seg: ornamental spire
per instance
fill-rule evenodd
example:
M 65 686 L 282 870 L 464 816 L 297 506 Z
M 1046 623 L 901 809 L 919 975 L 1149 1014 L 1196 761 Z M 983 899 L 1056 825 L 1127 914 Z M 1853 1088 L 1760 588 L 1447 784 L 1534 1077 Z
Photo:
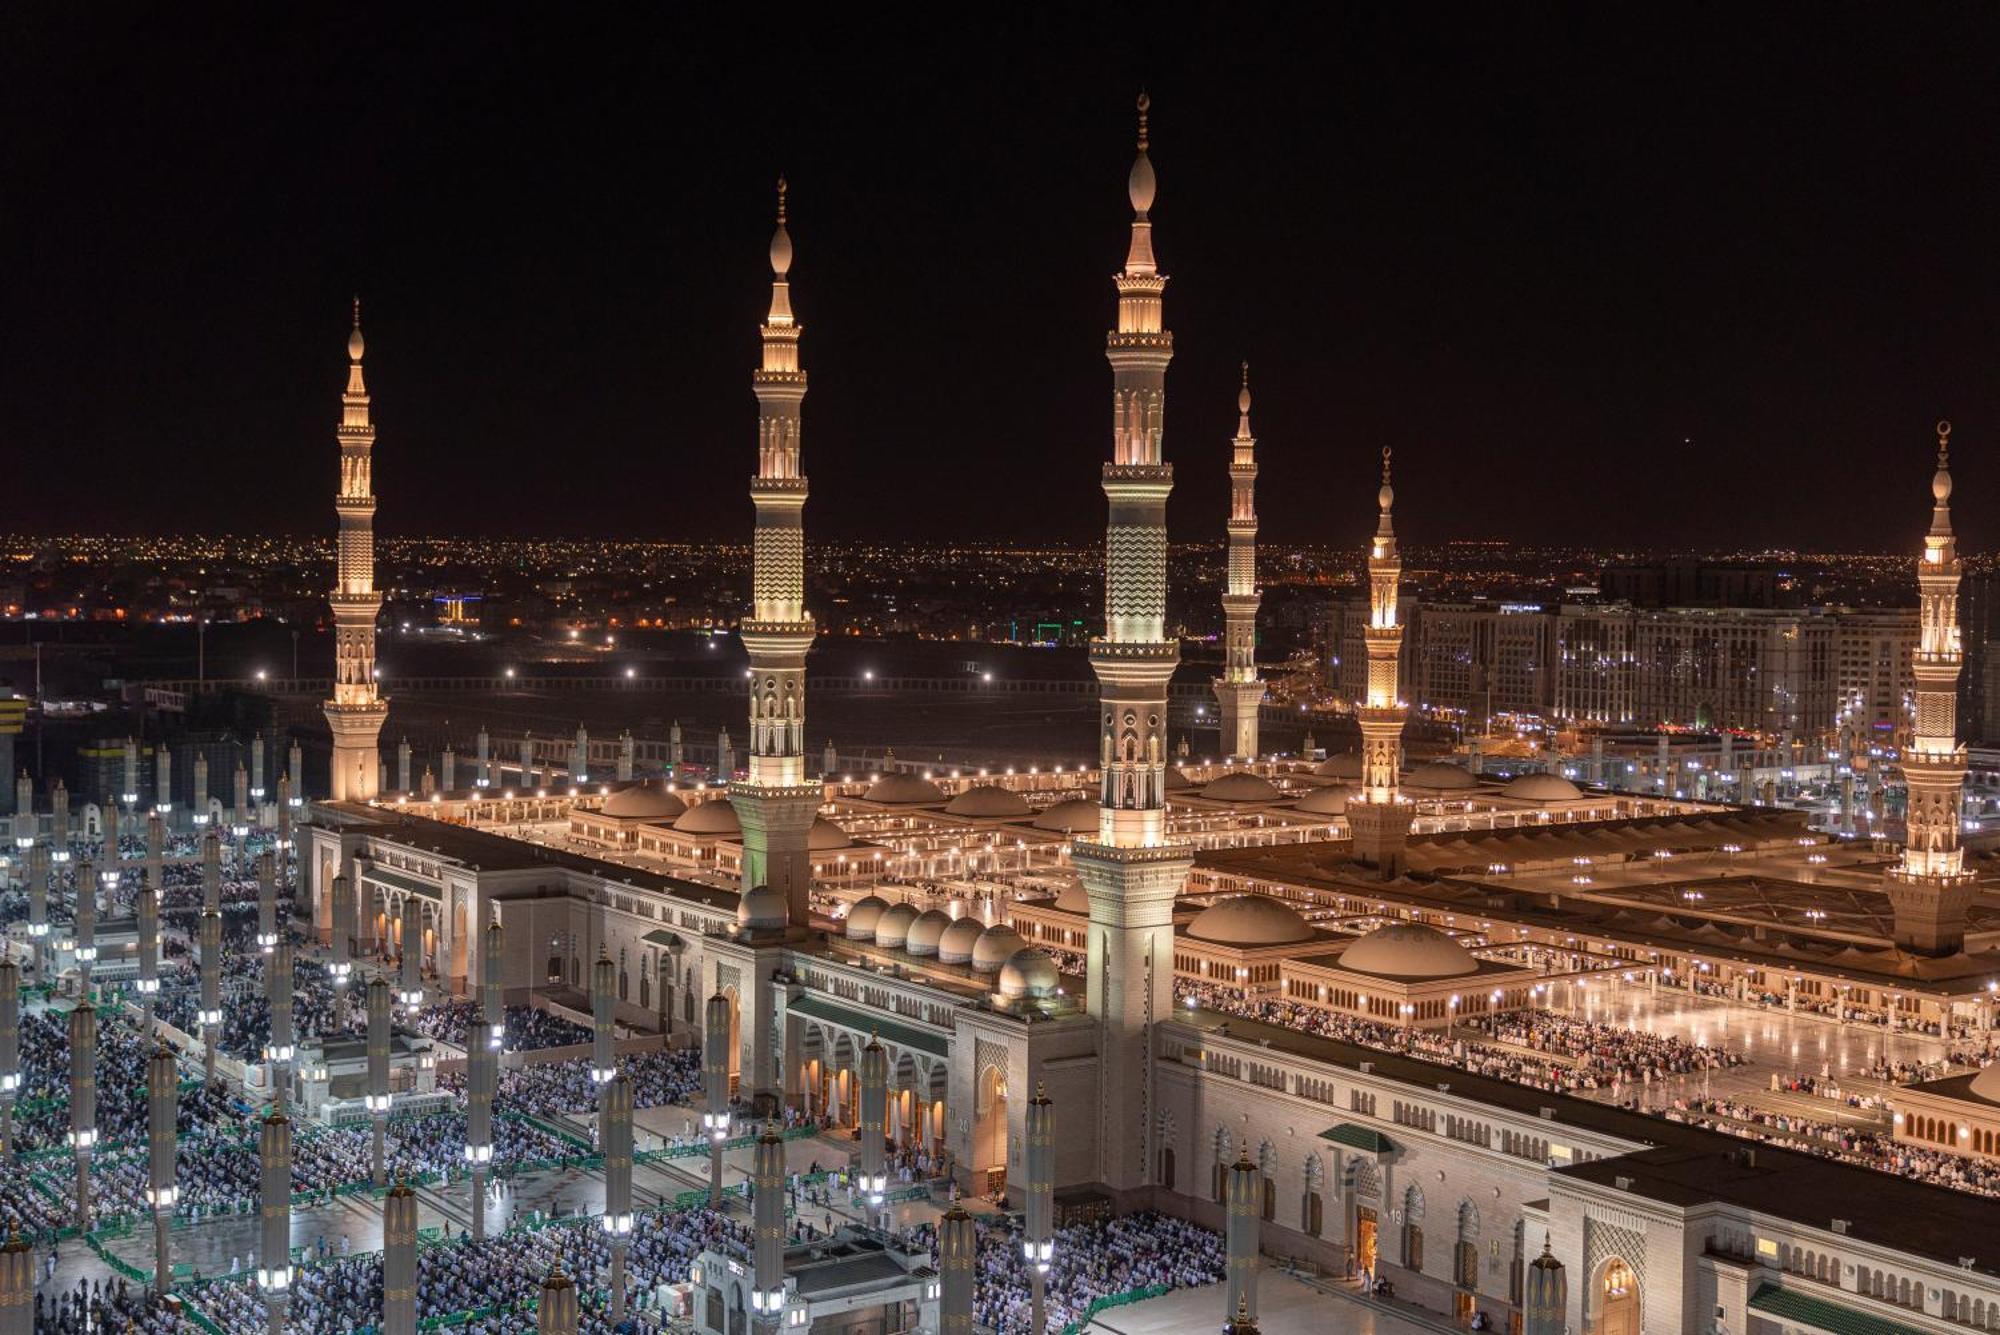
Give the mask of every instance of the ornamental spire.
M 794 322 L 790 305 L 788 275 L 793 259 L 793 246 L 788 232 L 786 198 L 789 184 L 781 175 L 776 184 L 777 207 L 775 228 L 770 245 L 769 257 L 774 279 L 768 324 L 788 326 Z
M 1236 439 L 1242 440 L 1251 438 L 1249 415 L 1252 401 L 1248 385 L 1248 364 L 1245 360 L 1241 365 L 1241 385 L 1238 396 L 1239 422 Z
M 1953 425 L 1947 420 L 1940 420 L 1935 427 L 1938 445 L 1936 470 L 1932 482 L 1934 505 L 1930 535 L 1933 539 L 1942 538 L 1947 541 L 1942 546 L 1949 547 L 1953 533 L 1949 509 L 1949 501 L 1953 488 L 1949 459 L 1949 439 Z
M 1128 194 L 1134 213 L 1131 238 L 1125 272 L 1134 275 L 1151 275 L 1157 270 L 1152 244 L 1149 212 L 1156 197 L 1157 183 L 1148 152 L 1149 142 L 1148 115 L 1151 98 L 1143 91 L 1137 99 L 1138 127 L 1136 156 L 1128 177 Z

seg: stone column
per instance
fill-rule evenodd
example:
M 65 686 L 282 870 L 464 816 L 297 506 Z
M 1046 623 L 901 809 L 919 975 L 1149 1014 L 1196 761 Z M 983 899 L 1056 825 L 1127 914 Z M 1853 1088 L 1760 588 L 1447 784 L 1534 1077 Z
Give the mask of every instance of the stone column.
M 867 1220 L 871 1226 L 882 1227 L 887 1181 L 885 1169 L 885 1131 L 888 1070 L 886 1052 L 873 1035 L 860 1056 L 859 1124 L 858 1128 L 860 1189 L 867 1203 Z
M 149 1173 L 148 1200 L 153 1212 L 156 1291 L 164 1295 L 171 1288 L 172 1278 L 169 1242 L 169 1233 L 176 1202 L 178 1071 L 176 1056 L 171 1048 L 161 1042 L 150 1056 L 147 1069 Z
M 1525 1335 L 1566 1335 L 1567 1285 L 1564 1267 L 1553 1255 L 1546 1237 L 1543 1253 L 1527 1267 L 1522 1306 Z
M 497 1083 L 497 1064 L 504 1037 L 504 1012 L 502 1006 L 503 943 L 500 926 L 496 922 L 487 928 L 482 957 L 481 1018 L 468 1033 L 468 1127 L 466 1155 L 472 1174 L 473 1239 L 482 1241 L 486 1235 L 486 1178 L 492 1158 L 492 1112 Z
M 752 1171 L 753 1201 L 753 1318 L 758 1330 L 766 1335 L 776 1335 L 783 1319 L 786 1302 L 785 1257 L 784 1187 L 786 1174 L 783 1141 L 773 1122 L 767 1122 L 754 1150 Z
M 135 988 L 140 997 L 145 1031 L 151 1034 L 156 1002 L 159 991 L 159 957 L 160 951 L 158 897 L 151 881 L 141 886 L 135 898 L 135 914 L 137 922 L 137 979 Z
M 633 1090 L 629 1078 L 615 1074 L 601 1089 L 599 1138 L 606 1178 L 606 1195 L 602 1226 L 610 1239 L 610 1321 L 614 1326 L 625 1320 L 627 1310 L 626 1259 L 634 1222 L 632 1205 L 633 1143 Z
M 261 1221 L 258 1283 L 264 1294 L 270 1335 L 284 1335 L 292 1272 L 289 1256 L 291 1220 L 292 1134 L 291 1124 L 282 1112 L 274 1112 L 262 1122 L 260 1132 L 261 1189 L 260 1196 Z
M 367 1084 L 365 1102 L 372 1124 L 372 1181 L 379 1187 L 386 1182 L 385 1161 L 386 1122 L 390 1106 L 389 1084 L 390 1064 L 390 1024 L 391 996 L 388 984 L 379 976 L 370 981 L 366 990 L 367 1038 Z
M 264 1054 L 268 1067 L 271 1092 L 278 1110 L 282 1111 L 288 1104 L 291 1067 L 297 1052 L 293 1018 L 293 949 L 289 941 L 280 941 L 265 961 L 267 998 L 270 1009 L 270 1033 Z
M 71 1120 L 70 1142 L 74 1155 L 77 1211 L 76 1221 L 79 1231 L 87 1233 L 91 1227 L 91 1194 L 90 1163 L 97 1136 L 95 1116 L 96 1079 L 95 1075 L 98 1035 L 97 1017 L 94 1009 L 86 999 L 71 1011 L 68 1023 L 71 1069 L 69 1097 Z
M 579 1322 L 578 1296 L 574 1283 L 562 1272 L 559 1262 L 543 1283 L 537 1314 L 537 1335 L 577 1335 Z
M 1254 1319 L 1256 1312 L 1256 1288 L 1259 1263 L 1260 1189 L 1257 1169 L 1244 1152 L 1228 1169 L 1225 1188 L 1226 1215 L 1227 1312 L 1233 1313 L 1242 1308 Z
M 76 880 L 76 899 L 73 925 L 74 935 L 73 954 L 77 964 L 79 996 L 87 1001 L 91 996 L 91 970 L 97 954 L 95 935 L 97 912 L 98 876 L 93 864 L 85 862 L 80 865 Z
M 417 1248 L 418 1214 L 416 1194 L 408 1185 L 399 1181 L 384 1199 L 384 1219 L 382 1335 L 416 1335 Z
M 0 957 L 0 1154 L 11 1164 L 16 1150 L 13 1126 L 13 1109 L 22 1083 L 19 1040 L 20 998 L 20 969 L 10 961 Z
M 39 984 L 47 981 L 45 964 L 49 927 L 47 910 L 52 849 L 39 843 L 29 849 L 29 932 L 33 949 L 33 965 L 35 981 Z
M 15 1231 L 0 1249 L 0 1335 L 33 1335 L 35 1324 L 35 1308 L 37 1264 L 33 1248 Z
M 275 859 L 270 851 L 259 855 L 257 866 L 258 892 L 258 932 L 256 943 L 263 954 L 269 956 L 278 939 Z
M 352 972 L 353 930 L 355 910 L 352 882 L 346 874 L 336 874 L 331 881 L 331 924 L 329 930 L 330 963 L 329 972 L 336 989 L 345 989 Z
M 216 1079 L 216 1062 L 222 1019 L 220 988 L 222 952 L 222 923 L 219 911 L 210 909 L 203 912 L 199 921 L 199 978 L 200 1006 L 197 1021 L 204 1050 L 204 1079 L 210 1083 Z
M 405 893 L 400 914 L 401 984 L 395 1000 L 408 1011 L 414 1011 L 422 1005 L 424 994 L 421 971 L 422 957 L 422 915 L 420 901 L 416 895 Z
M 703 1068 L 705 1103 L 703 1126 L 710 1141 L 710 1178 L 709 1205 L 713 1210 L 721 1207 L 723 1147 L 729 1136 L 730 1123 L 728 1073 L 730 1015 L 728 998 L 718 991 L 706 1003 L 703 1042 Z
M 941 1284 L 939 1324 L 941 1335 L 973 1335 L 974 1272 L 977 1247 L 973 1219 L 959 1204 L 954 1203 L 941 1219 L 939 1231 Z
M 615 968 L 607 954 L 602 949 L 591 970 L 591 996 L 593 1037 L 592 1080 L 600 1086 L 610 1081 L 616 1072 L 614 1020 L 615 996 Z
M 1029 1266 L 1031 1286 L 1031 1335 L 1046 1335 L 1046 1286 L 1054 1252 L 1052 1210 L 1054 1121 L 1052 1104 L 1039 1085 L 1026 1114 L 1026 1148 L 1024 1258 Z

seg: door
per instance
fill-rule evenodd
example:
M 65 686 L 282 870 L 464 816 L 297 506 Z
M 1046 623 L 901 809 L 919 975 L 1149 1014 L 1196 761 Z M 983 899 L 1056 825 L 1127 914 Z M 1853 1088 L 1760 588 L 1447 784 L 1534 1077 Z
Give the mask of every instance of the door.
M 1356 1265 L 1362 1270 L 1372 1274 L 1375 1270 L 1377 1262 L 1377 1241 L 1378 1223 L 1375 1209 L 1368 1207 L 1358 1207 L 1357 1213 L 1356 1254 Z

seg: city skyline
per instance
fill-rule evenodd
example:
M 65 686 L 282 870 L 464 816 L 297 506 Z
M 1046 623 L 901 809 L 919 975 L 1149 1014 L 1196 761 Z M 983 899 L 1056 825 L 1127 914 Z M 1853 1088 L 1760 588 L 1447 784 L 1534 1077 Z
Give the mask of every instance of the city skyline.
M 731 441 L 760 297 L 749 277 L 773 178 L 789 175 L 802 256 L 800 317 L 817 351 L 815 531 L 834 537 L 1038 536 L 1059 543 L 1089 534 L 1086 442 L 1102 401 L 1078 352 L 1096 341 L 1092 286 L 1116 266 L 1115 247 L 1071 241 L 1116 226 L 1120 202 L 1099 177 L 1117 106 L 1097 65 L 1045 56 L 1019 81 L 1016 32 L 942 66 L 877 52 L 824 71 L 781 43 L 770 57 L 810 116 L 724 61 L 699 82 L 664 75 L 687 55 L 639 40 L 591 65 L 561 32 L 526 76 L 502 30 L 461 51 L 421 22 L 397 28 L 397 56 L 364 31 L 280 43 L 238 83 L 189 88 L 179 74 L 230 52 L 179 33 L 28 30 L 16 50 L 45 59 L 16 86 L 64 112 L 31 120 L 19 177 L 36 200 L 5 388 L 30 447 L 97 458 L 111 474 L 53 469 L 23 479 L 24 523 L 91 515 L 109 527 L 208 526 L 243 515 L 241 477 L 278 472 L 250 508 L 278 531 L 311 531 L 339 324 L 356 289 L 369 303 L 384 531 L 551 532 L 737 540 L 748 522 Z M 1158 205 L 1181 342 L 1167 431 L 1181 465 L 1168 525 L 1177 540 L 1221 539 L 1238 363 L 1257 375 L 1265 542 L 1352 541 L 1329 500 L 1394 445 L 1408 495 L 1427 498 L 1406 540 L 1571 538 L 1587 543 L 1806 546 L 1867 534 L 1869 548 L 1904 550 L 1917 529 L 1876 502 L 1942 415 L 1960 424 L 1966 488 L 1981 492 L 1979 441 L 1998 423 L 1979 312 L 1995 271 L 1969 220 L 1988 211 L 1976 135 L 1990 90 L 1952 68 L 1983 49 L 1978 19 L 1931 19 L 1861 49 L 1854 31 L 1746 27 L 1727 51 L 1672 30 L 1644 57 L 1614 28 L 1427 31 L 1410 20 L 1347 19 L 1329 65 L 1246 36 L 1214 62 L 1139 50 L 1118 59 L 1154 95 L 1171 184 Z M 118 92 L 85 106 L 60 80 L 92 59 L 119 73 Z M 1787 505 L 1735 500 L 1752 453 Z M 1015 505 L 974 500 L 988 476 L 1020 487 Z M 890 68 L 903 75 L 890 98 L 856 96 Z M 147 488 L 115 482 L 167 460 Z M 437 60 L 441 79 L 398 78 Z

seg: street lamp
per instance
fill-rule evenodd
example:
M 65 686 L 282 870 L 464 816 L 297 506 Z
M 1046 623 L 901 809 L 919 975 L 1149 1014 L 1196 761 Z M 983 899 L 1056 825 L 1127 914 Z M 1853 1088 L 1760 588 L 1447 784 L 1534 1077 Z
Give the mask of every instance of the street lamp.
M 702 1125 L 713 1143 L 720 1144 L 727 1140 L 730 1132 L 731 1114 L 727 1108 L 704 1112 L 701 1116 Z

